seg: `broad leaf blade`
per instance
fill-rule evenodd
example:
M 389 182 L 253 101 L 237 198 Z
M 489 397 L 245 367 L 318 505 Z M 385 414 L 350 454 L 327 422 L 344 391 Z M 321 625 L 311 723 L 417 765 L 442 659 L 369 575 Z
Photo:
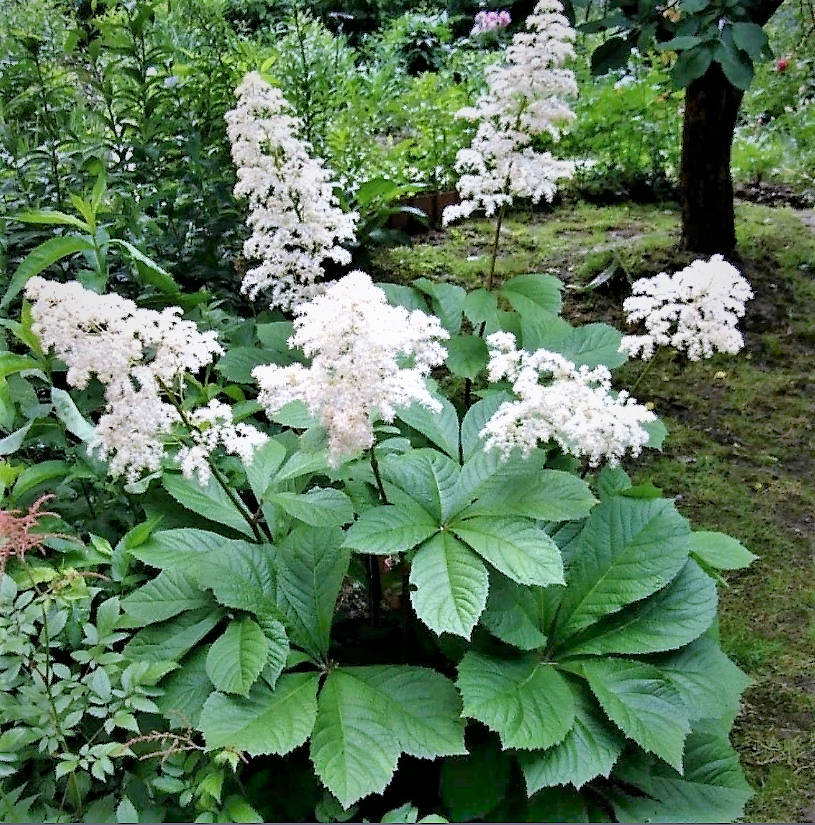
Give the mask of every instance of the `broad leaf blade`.
M 146 628 L 138 632 L 125 647 L 123 651 L 124 656 L 133 661 L 161 662 L 166 661 L 178 661 L 211 631 L 223 617 L 223 610 L 201 609 L 186 612 L 164 623 Z
M 245 544 L 242 540 L 231 540 L 213 532 L 191 528 L 179 528 L 154 533 L 143 543 L 127 550 L 131 555 L 150 566 L 182 572 L 188 572 L 193 576 L 197 565 L 211 552 L 229 552 L 229 548 L 239 544 Z
M 574 723 L 575 708 L 572 690 L 566 681 L 552 665 L 532 656 L 517 660 L 498 660 L 469 651 L 459 664 L 459 675 L 457 683 L 464 701 L 463 715 L 477 719 L 498 733 L 504 748 L 545 749 L 562 741 Z
M 690 559 L 676 578 L 666 587 L 646 599 L 629 606 L 591 629 L 589 639 L 568 647 L 570 654 L 643 654 L 661 652 L 682 647 L 700 636 L 708 629 L 716 617 L 717 593 L 715 583 Z
M 177 570 L 164 570 L 154 579 L 131 593 L 121 601 L 121 605 L 133 624 L 146 625 L 164 621 L 185 611 L 216 605 L 212 599 L 198 587 L 194 577 Z
M 435 396 L 436 400 L 442 405 L 442 411 L 437 413 L 415 402 L 409 407 L 399 409 L 397 413 L 399 419 L 423 435 L 455 460 L 458 460 L 459 420 L 454 407 L 447 399 L 441 396 Z
M 315 527 L 324 527 L 341 526 L 354 520 L 354 510 L 350 499 L 342 491 L 331 488 L 313 488 L 302 494 L 287 492 L 275 493 L 266 497 L 269 502 L 279 507 L 302 522 Z
M 662 673 L 654 666 L 626 659 L 609 658 L 597 660 L 587 660 L 581 663 L 582 670 L 605 713 L 625 734 L 647 751 L 655 754 L 678 770 L 682 770 L 682 757 L 684 741 L 690 730 L 687 711 L 681 697 Z
M 249 618 L 244 617 L 230 622 L 225 631 L 212 645 L 207 656 L 207 674 L 217 690 L 226 693 L 236 693 L 246 697 L 266 664 L 269 651 L 269 642 L 260 626 Z
M 461 702 L 454 684 L 441 674 L 428 668 L 403 666 L 378 666 L 374 667 L 349 668 L 344 670 L 364 682 L 377 693 L 377 701 L 383 708 L 402 750 L 410 755 L 425 759 L 466 754 L 467 750 L 464 743 L 464 721 L 461 717 Z
M 339 529 L 300 527 L 291 532 L 280 545 L 277 559 L 278 569 L 277 594 L 278 606 L 286 618 L 291 640 L 319 659 L 327 656 L 336 600 L 350 561 L 350 553 L 342 544 L 342 534 Z
M 659 499 L 641 500 L 614 496 L 595 507 L 581 534 L 569 547 L 568 587 L 562 599 L 558 625 L 558 636 L 563 639 L 586 628 L 604 616 L 617 611 L 627 604 L 647 596 L 668 584 L 685 564 L 689 550 L 689 529 L 687 520 L 680 516 L 671 502 Z
M 543 632 L 544 618 L 540 600 L 534 589 L 517 583 L 494 570 L 490 576 L 490 588 L 486 608 L 480 619 L 480 623 L 499 639 L 523 650 L 535 650 L 546 646 L 547 639 Z
M 576 698 L 575 713 L 575 724 L 562 741 L 546 751 L 519 754 L 519 761 L 525 778 L 527 793 L 530 797 L 541 788 L 559 785 L 573 784 L 577 789 L 598 776 L 608 777 L 623 749 L 624 737 L 610 725 L 588 691 L 580 691 Z
M 179 668 L 168 675 L 161 683 L 162 694 L 154 700 L 170 725 L 171 729 L 182 729 L 197 728 L 203 705 L 214 689 L 206 670 L 207 649 L 203 647 L 197 649 L 184 659 Z
M 498 570 L 519 583 L 543 586 L 564 583 L 562 563 L 559 548 L 548 535 L 527 521 L 520 519 L 485 517 L 477 517 L 451 523 L 450 528 L 455 535 L 471 547 Z
M 382 505 L 365 511 L 347 532 L 344 546 L 365 553 L 383 555 L 389 555 L 408 551 L 428 538 L 439 529 L 439 523 L 425 510 L 417 504 L 411 506 L 406 500 L 397 507 L 392 505 Z
M 187 479 L 179 474 L 163 474 L 162 484 L 167 492 L 182 506 L 206 518 L 223 524 L 247 536 L 253 536 L 253 532 L 246 519 L 213 477 L 209 479 L 207 486 L 203 487 L 195 481 Z
M 418 617 L 436 634 L 451 633 L 469 639 L 473 628 L 485 607 L 489 585 L 487 570 L 477 555 L 447 532 L 440 532 L 425 544 L 412 560 L 410 582 L 415 588 L 411 595 L 411 602 Z
M 311 739 L 311 758 L 317 775 L 345 808 L 367 795 L 384 791 L 395 771 L 401 748 L 387 722 L 387 717 L 378 705 L 376 692 L 351 674 L 338 670 L 328 676 L 319 697 L 319 711 Z
M 690 536 L 690 552 L 710 567 L 727 570 L 744 568 L 750 565 L 757 557 L 743 546 L 739 541 L 728 535 L 719 532 L 695 531 Z
M 313 673 L 282 674 L 273 692 L 263 680 L 256 682 L 247 698 L 227 696 L 221 693 L 213 693 L 206 702 L 202 711 L 199 726 L 210 748 L 228 747 L 247 752 L 253 756 L 273 753 L 283 755 L 302 745 L 311 734 L 317 713 L 317 693 L 320 675 Z

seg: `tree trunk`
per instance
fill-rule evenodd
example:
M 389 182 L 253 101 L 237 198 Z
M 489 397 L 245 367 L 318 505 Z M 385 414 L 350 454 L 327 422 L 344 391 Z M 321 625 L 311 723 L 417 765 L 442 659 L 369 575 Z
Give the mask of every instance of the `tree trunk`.
M 736 245 L 732 178 L 730 171 L 731 148 L 737 116 L 743 93 L 731 85 L 724 75 L 718 63 L 711 63 L 705 74 L 691 83 L 686 91 L 680 181 L 682 196 L 682 246 L 687 250 L 708 255 L 716 253 L 730 254 Z

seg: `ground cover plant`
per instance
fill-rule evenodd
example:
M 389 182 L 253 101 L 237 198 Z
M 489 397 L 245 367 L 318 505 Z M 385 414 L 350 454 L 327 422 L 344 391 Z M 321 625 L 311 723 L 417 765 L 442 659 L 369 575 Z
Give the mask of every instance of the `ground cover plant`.
M 555 143 L 573 116 L 572 30 L 556 2 L 540 1 L 525 22 L 483 15 L 458 47 L 443 12 L 407 13 L 375 40 L 373 61 L 298 8 L 287 6 L 271 36 L 230 27 L 218 3 L 113 4 L 75 16 L 48 2 L 15 22 L 53 21 L 45 37 L 9 28 L 5 84 L 4 261 L 0 364 L 0 604 L 0 813 L 5 821 L 472 821 L 731 821 L 742 816 L 752 793 L 729 737 L 752 676 L 758 702 L 779 673 L 794 679 L 804 639 L 783 669 L 774 666 L 738 615 L 717 620 L 720 595 L 758 586 L 747 567 L 762 549 L 770 528 L 743 526 L 744 480 L 727 489 L 725 456 L 656 391 L 691 377 L 686 408 L 713 364 L 717 382 L 741 369 L 731 403 L 745 411 L 757 374 L 750 326 L 766 314 L 768 351 L 787 353 L 761 257 L 784 270 L 802 308 L 788 318 L 795 336 L 811 336 L 807 254 L 792 222 L 767 228 L 763 211 L 748 212 L 741 274 L 723 260 L 676 256 L 676 209 L 578 208 L 559 221 L 512 210 L 550 200 L 574 169 Z M 460 197 L 428 245 L 371 255 L 399 196 L 457 179 Z M 809 791 L 782 762 L 795 763 L 802 736 L 770 753 L 779 766 L 763 772 L 758 712 L 740 717 L 735 733 L 766 811 L 781 786 Z M 374 113 L 382 135 L 411 123 L 410 135 L 339 161 L 362 111 Z M 697 502 L 741 507 L 738 518 L 721 525 Z M 643 351 L 643 331 L 660 347 L 644 368 L 625 353 Z M 678 420 L 679 465 L 661 417 Z M 404 92 L 410 116 L 375 101 Z M 748 331 L 746 360 L 737 361 L 743 319 Z M 710 470 L 709 486 L 691 473 L 698 461 Z M 456 223 L 478 209 L 491 221 Z M 77 107 L 80 88 L 99 106 Z M 793 437 L 785 417 L 777 437 Z

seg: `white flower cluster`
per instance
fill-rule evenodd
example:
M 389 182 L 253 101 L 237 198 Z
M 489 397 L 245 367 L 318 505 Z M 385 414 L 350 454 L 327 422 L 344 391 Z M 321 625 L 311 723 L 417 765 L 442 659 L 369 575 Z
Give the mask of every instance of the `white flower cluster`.
M 657 346 L 669 345 L 679 350 L 686 350 L 691 361 L 712 357 L 714 350 L 734 354 L 743 347 L 743 337 L 737 328 L 738 318 L 744 315 L 746 301 L 754 296 L 748 283 L 734 266 L 723 259 L 722 255 L 714 255 L 708 262 L 700 259 L 673 275 L 661 273 L 651 278 L 638 280 L 633 287 L 633 295 L 625 300 L 624 305 L 628 323 L 643 321 L 648 332 L 644 335 L 624 336 L 620 349 L 635 357 L 639 354 L 649 360 Z
M 489 381 L 497 381 L 506 376 L 513 384 L 513 391 L 519 400 L 503 402 L 481 432 L 486 449 L 498 448 L 505 459 L 517 447 L 527 456 L 538 442 L 556 441 L 564 451 L 577 457 L 588 456 L 590 465 L 595 466 L 605 457 L 614 466 L 629 448 L 636 457 L 650 438 L 643 426 L 657 417 L 622 390 L 616 397 L 611 394 L 611 375 L 607 368 L 600 366 L 593 369 L 583 366 L 579 368 L 559 354 L 542 349 L 531 354 L 515 348 L 515 338 L 511 333 L 497 332 L 486 338 L 490 346 Z
M 180 319 L 181 309 L 174 306 L 159 312 L 138 307 L 131 301 L 114 294 L 99 295 L 74 282 L 62 284 L 35 276 L 26 285 L 26 295 L 32 302 L 33 331 L 45 348 L 50 348 L 68 365 L 67 382 L 83 389 L 93 375 L 105 386 L 106 409 L 96 425 L 96 439 L 92 446 L 109 464 L 109 472 L 116 477 L 123 474 L 132 482 L 144 471 L 158 471 L 164 454 L 164 436 L 169 434 L 179 417 L 177 410 L 161 398 L 166 388 L 172 388 L 180 375 L 186 371 L 195 372 L 223 351 L 217 341 L 215 332 L 198 332 L 195 323 Z M 225 434 L 219 437 L 227 449 L 245 456 L 248 443 L 257 444 L 259 434 L 250 436 L 242 430 L 232 433 L 221 424 Z M 205 421 L 207 412 L 192 415 L 195 420 Z
M 456 162 L 457 171 L 464 172 L 457 186 L 463 202 L 446 208 L 442 217 L 445 224 L 468 216 L 481 207 L 490 216 L 502 205 L 511 203 L 514 197 L 528 197 L 537 203 L 542 197 L 551 200 L 556 190 L 556 180 L 573 174 L 574 164 L 557 160 L 549 153 L 536 153 L 531 145 L 533 137 L 547 132 L 558 139 L 561 128 L 575 117 L 562 97 L 577 94 L 577 87 L 573 72 L 563 68 L 564 61 L 575 53 L 571 44 L 575 34 L 564 16 L 559 0 L 540 0 L 526 22 L 529 31 L 516 33 L 502 63 L 487 69 L 488 92 L 478 100 L 476 106 L 459 110 L 457 116 L 480 123 L 471 148 L 458 151 Z
M 342 265 L 350 263 L 350 254 L 339 243 L 355 239 L 356 213 L 344 213 L 337 205 L 330 174 L 321 161 L 309 155 L 310 146 L 297 137 L 303 123 L 299 119 L 286 113 L 291 107 L 278 89 L 268 84 L 255 72 L 248 73 L 236 91 L 239 101 L 237 107 L 226 114 L 227 128 L 238 178 L 234 193 L 236 197 L 248 197 L 251 212 L 247 222 L 254 232 L 244 245 L 245 256 L 261 263 L 246 272 L 240 289 L 254 299 L 260 290 L 270 290 L 271 306 L 287 309 L 314 296 L 320 289 L 316 282 L 323 275 L 322 264 L 328 258 Z
M 329 431 L 329 463 L 337 467 L 343 457 L 368 448 L 374 444 L 373 421 L 377 414 L 388 423 L 394 419 L 397 407 L 416 401 L 433 411 L 441 412 L 440 404 L 428 393 L 424 380 L 431 368 L 445 360 L 446 350 L 438 341 L 450 337 L 436 318 L 417 310 L 409 313 L 405 308 L 389 306 L 384 291 L 374 285 L 367 274 L 355 271 L 339 280 L 322 295 L 296 308 L 295 333 L 289 341 L 290 347 L 300 347 L 314 360 L 308 369 L 298 363 L 285 367 L 268 365 L 255 368 L 252 372 L 260 387 L 259 400 L 272 414 L 291 400 L 302 400 Z
M 175 459 L 179 464 L 185 477 L 190 478 L 197 476 L 201 485 L 205 487 L 212 473 L 207 459 L 221 444 L 226 452 L 237 455 L 246 466 L 251 463 L 255 449 L 261 446 L 268 440 L 268 436 L 251 426 L 243 423 L 234 424 L 231 407 L 214 399 L 205 407 L 200 408 L 189 414 L 189 422 L 198 428 L 190 433 L 195 446 L 181 446 Z

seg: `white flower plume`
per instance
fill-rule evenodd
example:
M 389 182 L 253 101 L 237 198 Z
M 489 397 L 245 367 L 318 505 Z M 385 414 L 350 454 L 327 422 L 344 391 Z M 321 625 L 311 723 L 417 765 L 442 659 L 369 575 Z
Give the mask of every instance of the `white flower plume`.
M 526 22 L 529 31 L 516 33 L 502 63 L 487 69 L 488 90 L 473 107 L 462 109 L 457 116 L 480 123 L 471 148 L 462 150 L 457 154 L 456 169 L 464 173 L 457 185 L 463 202 L 446 208 L 442 217 L 445 224 L 468 216 L 482 207 L 488 216 L 517 197 L 528 197 L 537 203 L 542 197 L 551 200 L 556 190 L 556 181 L 573 173 L 574 163 L 554 159 L 550 152 L 538 153 L 531 146 L 534 136 L 547 133 L 558 139 L 561 129 L 575 117 L 563 98 L 578 93 L 574 73 L 562 66 L 574 53 L 571 42 L 576 34 L 562 14 L 562 7 L 558 0 L 540 0 Z
M 132 482 L 144 471 L 159 470 L 164 455 L 165 439 L 180 418 L 175 406 L 161 399 L 166 388 L 173 388 L 178 377 L 187 371 L 195 372 L 223 352 L 213 331 L 200 333 L 194 323 L 180 318 L 181 308 L 173 307 L 158 312 L 137 307 L 135 303 L 114 294 L 101 295 L 86 289 L 79 282 L 59 283 L 34 276 L 26 285 L 26 295 L 32 302 L 33 331 L 45 348 L 51 348 L 68 367 L 67 382 L 82 389 L 94 375 L 105 387 L 106 407 L 96 426 L 96 439 L 92 445 L 109 464 L 109 472 L 115 476 L 124 475 Z M 228 450 L 243 455 L 242 451 L 224 437 L 220 440 Z
M 416 401 L 433 411 L 440 411 L 440 405 L 428 392 L 424 380 L 431 368 L 445 360 L 447 350 L 438 342 L 449 337 L 437 318 L 421 312 L 388 305 L 385 293 L 374 285 L 366 273 L 355 271 L 339 280 L 322 295 L 296 308 L 295 333 L 289 341 L 290 347 L 300 347 L 313 359 L 309 369 L 300 364 L 284 367 L 269 365 L 255 368 L 252 372 L 260 387 L 259 400 L 271 414 L 292 400 L 302 400 L 329 431 L 329 462 L 336 467 L 343 457 L 367 449 L 374 444 L 373 422 L 376 415 L 389 422 L 394 419 L 397 407 Z
M 614 466 L 629 449 L 635 457 L 650 438 L 643 426 L 657 417 L 623 391 L 615 396 L 611 394 L 611 375 L 607 368 L 600 366 L 593 369 L 583 366 L 579 368 L 559 354 L 542 349 L 532 353 L 516 349 L 514 335 L 500 331 L 486 338 L 490 346 L 489 381 L 497 381 L 506 376 L 513 384 L 512 390 L 519 400 L 503 402 L 480 433 L 486 440 L 484 449 L 498 449 L 505 458 L 516 448 L 527 456 L 539 442 L 556 441 L 564 451 L 577 457 L 588 456 L 590 465 L 595 466 L 604 458 Z
M 226 114 L 227 128 L 238 178 L 234 193 L 236 197 L 248 197 L 251 212 L 247 222 L 254 232 L 244 245 L 245 257 L 261 262 L 246 272 L 241 289 L 253 300 L 261 290 L 269 290 L 271 306 L 286 310 L 320 292 L 317 280 L 323 276 L 322 263 L 329 259 L 341 264 L 350 263 L 350 254 L 339 243 L 355 239 L 356 213 L 344 213 L 337 205 L 330 173 L 320 160 L 309 156 L 310 145 L 298 138 L 302 122 L 288 113 L 290 106 L 280 91 L 266 82 L 255 71 L 246 75 L 236 92 L 239 99 L 237 107 Z
M 620 350 L 649 360 L 658 346 L 667 345 L 686 352 L 691 361 L 712 357 L 714 351 L 735 354 L 743 347 L 743 338 L 737 327 L 739 317 L 744 315 L 746 301 L 754 296 L 750 286 L 735 267 L 716 254 L 707 261 L 700 259 L 673 275 L 661 273 L 651 278 L 637 280 L 633 288 L 633 295 L 625 300 L 623 306 L 629 323 L 644 322 L 648 334 L 623 337 Z

